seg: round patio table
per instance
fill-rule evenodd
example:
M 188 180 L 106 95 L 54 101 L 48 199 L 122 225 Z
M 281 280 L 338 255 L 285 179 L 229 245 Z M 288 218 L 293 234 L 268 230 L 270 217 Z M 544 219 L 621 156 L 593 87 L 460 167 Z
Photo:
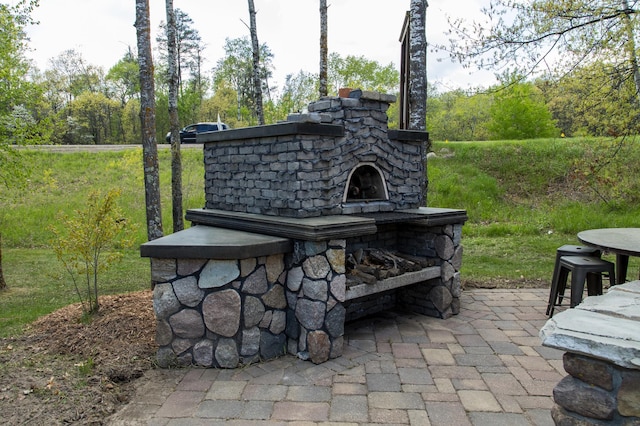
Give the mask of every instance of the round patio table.
M 599 249 L 604 252 L 614 253 L 616 256 L 616 283 L 621 284 L 625 282 L 627 273 L 629 256 L 633 256 L 640 257 L 640 228 L 604 228 L 581 231 L 577 235 L 578 240 L 585 244 Z

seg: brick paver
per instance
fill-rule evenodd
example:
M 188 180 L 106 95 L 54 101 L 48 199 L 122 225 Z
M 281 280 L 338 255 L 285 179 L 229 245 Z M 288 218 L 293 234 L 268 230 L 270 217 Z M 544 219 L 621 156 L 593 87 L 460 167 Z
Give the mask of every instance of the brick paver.
M 397 312 L 386 312 L 345 326 L 345 346 L 342 358 L 318 365 L 289 356 L 235 370 L 198 369 L 170 370 L 152 370 L 136 383 L 137 393 L 131 402 L 108 420 L 108 425 L 276 425 L 337 424 L 346 425 L 387 424 L 431 426 L 450 425 L 496 426 L 505 425 L 522 425 L 551 426 L 552 389 L 564 375 L 561 352 L 541 346 L 537 333 L 546 321 L 545 311 L 548 295 L 547 289 L 501 290 L 474 289 L 463 293 L 460 314 L 445 320 Z

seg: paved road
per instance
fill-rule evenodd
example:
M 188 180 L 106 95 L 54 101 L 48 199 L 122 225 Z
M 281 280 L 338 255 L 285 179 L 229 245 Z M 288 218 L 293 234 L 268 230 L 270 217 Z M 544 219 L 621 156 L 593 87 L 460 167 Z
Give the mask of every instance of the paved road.
M 23 147 L 18 147 L 21 149 L 27 149 L 54 152 L 92 152 L 115 151 L 121 151 L 129 149 L 141 148 L 141 145 L 137 144 L 130 144 L 126 145 L 35 145 Z M 180 149 L 202 149 L 203 145 L 201 144 L 183 144 Z M 170 149 L 170 144 L 158 144 L 158 149 Z

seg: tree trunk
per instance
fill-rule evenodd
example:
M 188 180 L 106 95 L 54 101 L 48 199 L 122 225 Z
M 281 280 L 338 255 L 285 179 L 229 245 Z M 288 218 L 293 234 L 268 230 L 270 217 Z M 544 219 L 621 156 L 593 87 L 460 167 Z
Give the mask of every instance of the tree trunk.
M 328 62 L 328 31 L 327 0 L 320 0 L 320 48 L 319 93 L 320 97 L 327 96 L 328 92 L 327 84 Z
M 260 74 L 260 59 L 259 44 L 257 35 L 256 18 L 256 14 L 253 0 L 248 0 L 250 19 L 250 29 L 253 54 L 253 75 L 256 113 L 260 125 L 264 125 L 264 115 L 262 101 L 262 86 Z
M 140 112 L 143 154 L 147 232 L 149 241 L 163 237 L 160 190 L 159 170 L 156 135 L 154 74 L 150 36 L 149 0 L 136 0 L 136 20 L 135 24 L 137 35 L 138 57 L 140 77 L 140 100 L 141 108 Z
M 409 129 L 422 131 L 426 130 L 426 103 L 427 83 L 426 60 L 426 12 L 427 4 L 426 0 L 411 0 L 410 11 L 410 29 L 409 52 L 410 56 L 409 107 Z
M 427 48 L 426 33 L 426 8 L 428 7 L 427 0 L 411 0 L 410 7 L 409 36 L 409 98 L 408 107 L 409 111 L 408 124 L 408 129 L 413 130 L 426 131 L 427 74 L 427 69 L 426 52 Z M 423 158 L 420 166 L 423 168 L 422 172 L 425 177 L 422 184 L 420 198 L 420 205 L 426 205 L 427 201 L 427 189 L 428 185 L 426 156 L 427 152 L 427 146 L 423 150 Z
M 624 20 L 627 36 L 627 49 L 632 69 L 634 83 L 636 91 L 636 104 L 640 106 L 640 67 L 638 61 L 637 51 L 635 41 L 633 22 L 631 18 L 632 9 L 630 8 L 628 0 L 623 0 L 623 6 L 625 11 L 629 11 L 625 15 Z
M 2 235 L 0 232 L 0 291 L 6 289 L 7 285 L 4 277 L 2 263 Z
M 173 0 L 166 0 L 168 65 L 169 83 L 168 109 L 169 115 L 171 135 L 171 158 L 172 192 L 172 206 L 173 232 L 184 230 L 183 213 L 182 172 L 179 130 L 178 101 L 178 92 L 177 53 L 176 20 L 173 5 Z

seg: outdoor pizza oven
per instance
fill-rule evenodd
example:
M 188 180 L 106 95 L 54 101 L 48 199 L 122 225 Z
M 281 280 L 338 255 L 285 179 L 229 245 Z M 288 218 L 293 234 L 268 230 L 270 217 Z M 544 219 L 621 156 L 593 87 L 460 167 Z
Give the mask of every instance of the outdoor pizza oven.
M 426 185 L 425 161 L 428 145 L 428 133 L 415 131 L 389 130 L 386 112 L 395 96 L 357 90 L 358 98 L 324 98 L 309 105 L 309 113 L 290 115 L 288 121 L 279 124 L 207 133 L 198 136 L 198 141 L 205 143 L 205 172 L 206 208 L 294 218 L 314 217 L 330 215 L 396 211 L 424 206 Z
M 198 134 L 197 141 L 204 144 L 205 182 L 205 208 L 189 210 L 186 217 L 194 225 L 187 230 L 142 245 L 141 255 L 151 257 L 161 365 L 172 357 L 206 366 L 231 367 L 260 358 L 267 359 L 287 352 L 319 362 L 342 355 L 344 323 L 394 307 L 446 319 L 459 311 L 462 226 L 467 218 L 465 210 L 426 207 L 426 154 L 429 146 L 427 132 L 388 129 L 387 111 L 395 96 L 357 90 L 346 97 L 326 97 L 309 104 L 307 113 L 290 115 L 285 123 Z
M 343 199 L 343 203 L 363 201 L 388 201 L 388 194 L 384 177 L 380 169 L 376 167 L 373 163 L 368 164 L 366 163 L 357 166 L 350 172 L 345 189 L 345 193 Z

